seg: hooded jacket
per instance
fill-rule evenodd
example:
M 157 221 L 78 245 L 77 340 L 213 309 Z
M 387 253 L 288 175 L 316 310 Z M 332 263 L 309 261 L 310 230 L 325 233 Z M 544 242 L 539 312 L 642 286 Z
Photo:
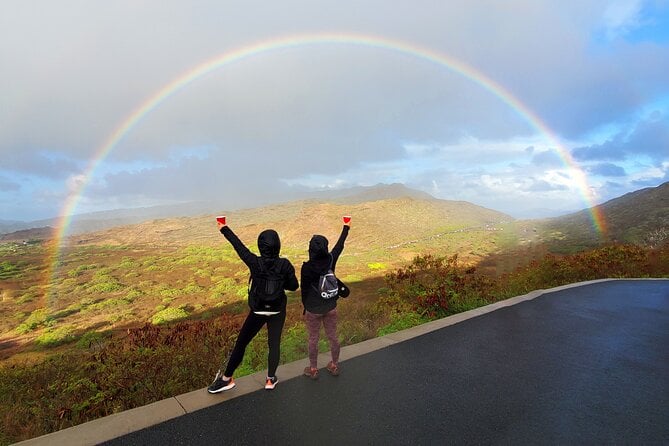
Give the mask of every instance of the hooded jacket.
M 317 314 L 324 314 L 337 307 L 337 299 L 330 299 L 326 300 L 321 297 L 317 289 L 320 275 L 326 273 L 330 266 L 330 262 L 332 262 L 331 269 L 335 271 L 337 261 L 344 248 L 344 244 L 349 232 L 349 226 L 344 225 L 338 240 L 330 253 L 328 250 L 328 239 L 321 235 L 314 235 L 311 239 L 309 245 L 309 260 L 303 263 L 301 270 L 301 290 L 302 302 L 306 311 Z
M 288 259 L 279 257 L 281 246 L 279 235 L 276 231 L 270 229 L 262 231 L 258 237 L 257 243 L 260 257 L 251 252 L 228 226 L 223 226 L 220 231 L 231 244 L 242 261 L 246 264 L 250 271 L 251 277 L 255 279 L 260 273 L 261 269 L 260 262 L 262 262 L 265 270 L 272 270 L 279 271 L 279 274 L 283 276 L 284 280 L 281 311 L 285 311 L 287 300 L 284 290 L 295 291 L 299 286 L 293 266 Z M 253 312 L 258 309 L 251 308 Z M 251 301 L 248 305 L 251 307 Z

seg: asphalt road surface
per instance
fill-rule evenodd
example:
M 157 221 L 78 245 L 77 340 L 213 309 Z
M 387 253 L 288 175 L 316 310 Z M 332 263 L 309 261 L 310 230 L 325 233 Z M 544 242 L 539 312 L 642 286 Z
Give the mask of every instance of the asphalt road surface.
M 184 444 L 360 445 L 507 444 L 669 444 L 669 280 L 657 281 L 611 281 L 549 293 L 535 299 L 501 309 L 374 352 L 341 362 L 342 374 L 335 378 L 323 372 L 318 382 L 302 377 L 279 382 L 274 391 L 260 390 L 116 439 L 108 445 Z

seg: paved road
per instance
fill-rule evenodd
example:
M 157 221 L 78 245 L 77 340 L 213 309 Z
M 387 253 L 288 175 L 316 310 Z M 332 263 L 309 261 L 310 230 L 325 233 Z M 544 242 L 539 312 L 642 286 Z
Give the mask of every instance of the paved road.
M 342 362 L 342 375 L 336 378 L 323 374 L 318 382 L 302 377 L 280 382 L 273 392 L 261 390 L 110 441 L 108 445 L 181 444 L 320 444 L 324 445 L 393 444 L 669 444 L 669 281 L 613 281 L 555 292 Z

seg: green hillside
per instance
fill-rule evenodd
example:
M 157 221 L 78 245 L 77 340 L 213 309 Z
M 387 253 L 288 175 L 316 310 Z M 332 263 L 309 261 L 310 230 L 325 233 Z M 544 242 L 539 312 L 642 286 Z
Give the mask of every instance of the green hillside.
M 223 312 L 234 313 L 244 312 L 248 271 L 216 228 L 214 215 L 225 211 L 213 210 L 212 215 L 157 220 L 69 237 L 56 257 L 51 242 L 25 244 L 8 242 L 2 245 L 3 275 L 0 279 L 2 302 L 0 306 L 0 358 L 6 359 L 23 350 L 64 348 L 89 331 L 117 330 L 149 323 L 158 324 L 183 319 L 207 319 Z M 254 252 L 258 233 L 267 228 L 275 228 L 282 237 L 282 255 L 289 258 L 298 270 L 307 257 L 308 241 L 313 234 L 322 233 L 334 244 L 341 230 L 341 215 L 353 215 L 352 228 L 345 251 L 338 265 L 338 272 L 345 281 L 356 284 L 374 278 L 381 279 L 387 272 L 408 262 L 419 254 L 458 255 L 463 262 L 475 263 L 513 242 L 511 217 L 465 202 L 400 197 L 373 201 L 348 200 L 349 204 L 334 204 L 310 200 L 227 213 L 230 226 Z M 361 291 L 375 297 L 376 289 L 362 287 Z M 290 297 L 298 300 L 299 293 Z
M 604 235 L 594 229 L 591 209 L 586 210 L 560 217 L 534 223 L 553 250 L 558 251 L 574 252 L 584 249 L 594 247 L 603 243 L 627 243 L 654 246 L 669 238 L 669 181 L 659 186 L 639 190 L 608 201 L 594 208 L 597 213 L 602 215 L 605 226 Z

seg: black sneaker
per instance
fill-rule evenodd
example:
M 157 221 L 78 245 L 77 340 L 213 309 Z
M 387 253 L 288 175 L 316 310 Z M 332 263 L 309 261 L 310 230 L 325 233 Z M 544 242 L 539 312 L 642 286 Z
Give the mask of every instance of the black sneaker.
M 212 384 L 208 387 L 207 391 L 212 394 L 217 393 L 231 389 L 235 386 L 234 380 L 231 376 L 229 380 L 223 380 L 223 375 L 220 370 L 217 373 L 215 378 Z
M 265 387 L 263 387 L 267 390 L 273 390 L 276 385 L 278 381 L 277 377 L 275 376 L 273 377 L 267 377 Z

